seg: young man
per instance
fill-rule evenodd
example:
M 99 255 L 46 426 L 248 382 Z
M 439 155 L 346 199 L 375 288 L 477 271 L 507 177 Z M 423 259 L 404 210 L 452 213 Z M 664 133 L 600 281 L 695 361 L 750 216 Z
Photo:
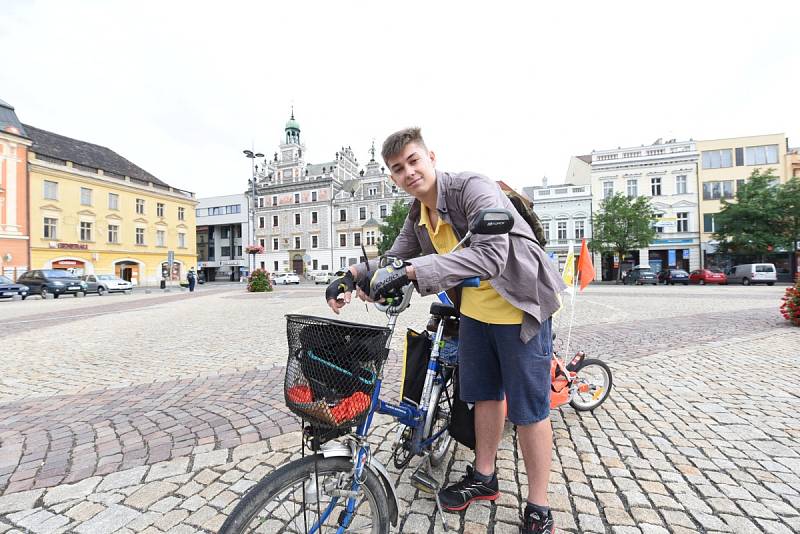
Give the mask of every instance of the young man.
M 366 269 L 362 263 L 353 267 L 330 286 L 345 290 L 343 298 L 327 300 L 336 314 L 350 300 L 353 289 L 364 301 L 413 281 L 422 296 L 457 287 L 463 279 L 478 276 L 482 281 L 479 287 L 461 289 L 459 357 L 461 398 L 475 403 L 476 461 L 461 481 L 442 490 L 439 495 L 444 508 L 453 511 L 463 510 L 474 500 L 495 500 L 499 495 L 495 461 L 504 426 L 504 398 L 508 403 L 508 417 L 516 426 L 527 471 L 529 492 L 522 525 L 523 534 L 550 534 L 555 531 L 547 495 L 552 446 L 552 431 L 549 418 L 550 362 L 552 347 L 550 318 L 559 306 L 556 294 L 566 288 L 530 229 L 494 181 L 474 173 L 448 173 L 435 170 L 436 155 L 427 148 L 417 127 L 395 132 L 384 142 L 382 153 L 394 183 L 415 198 L 403 228 L 387 255 L 406 260 L 402 269 L 378 269 L 371 263 L 372 278 L 365 283 Z M 448 253 L 468 230 L 469 222 L 484 208 L 504 207 L 514 214 L 515 226 L 509 235 L 473 235 L 468 247 Z M 370 296 L 361 290 L 369 284 Z

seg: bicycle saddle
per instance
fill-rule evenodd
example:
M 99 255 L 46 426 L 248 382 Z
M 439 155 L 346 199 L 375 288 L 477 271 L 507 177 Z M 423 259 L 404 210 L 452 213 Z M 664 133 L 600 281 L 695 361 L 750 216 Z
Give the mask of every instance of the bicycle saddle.
M 443 303 L 437 302 L 433 302 L 430 307 L 430 314 L 435 315 L 441 317 L 459 317 L 458 313 L 454 307 Z

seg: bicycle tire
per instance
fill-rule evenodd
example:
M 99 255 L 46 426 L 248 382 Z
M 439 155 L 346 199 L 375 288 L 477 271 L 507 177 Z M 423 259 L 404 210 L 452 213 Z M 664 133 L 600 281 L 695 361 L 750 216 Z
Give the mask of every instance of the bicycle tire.
M 320 453 L 296 460 L 282 466 L 265 477 L 245 494 L 222 525 L 219 534 L 241 534 L 247 532 L 305 532 L 315 523 L 318 507 L 313 503 L 306 503 L 307 512 L 305 525 L 302 510 L 303 494 L 306 480 L 319 480 L 318 490 L 323 488 L 325 480 L 346 472 L 345 483 L 350 484 L 353 465 L 349 457 L 324 458 Z M 361 522 L 352 523 L 346 532 L 368 532 L 372 534 L 383 534 L 390 531 L 388 497 L 379 477 L 370 470 L 364 469 L 365 479 L 361 490 L 370 506 L 370 521 L 363 529 L 352 529 Z M 317 532 L 324 534 L 337 531 L 338 521 L 347 499 L 340 496 L 337 506 Z M 273 500 L 276 507 L 273 511 L 264 511 Z M 288 510 L 286 504 L 298 506 L 298 511 Z M 323 512 L 328 503 L 320 503 L 319 508 Z M 288 488 L 294 488 L 288 495 L 282 494 Z M 360 499 L 356 507 L 362 506 L 365 501 Z M 285 529 L 294 522 L 297 528 Z M 293 497 L 298 489 L 301 498 Z M 356 520 L 364 516 L 357 514 Z M 252 523 L 259 518 L 258 525 Z
M 436 421 L 441 421 L 445 428 L 448 426 L 450 417 L 449 412 L 454 394 L 453 376 L 450 373 L 450 377 L 445 379 L 444 386 L 434 387 L 432 392 L 430 405 L 435 407 L 433 416 L 430 427 L 426 425 L 423 439 L 426 439 L 441 427 L 436 425 Z M 431 446 L 431 453 L 429 459 L 432 466 L 436 467 L 442 464 L 452 444 L 452 438 L 449 434 L 449 431 L 445 431 Z M 449 395 L 444 396 L 441 394 L 445 389 Z M 451 404 L 443 406 L 442 402 L 447 403 L 448 398 Z M 445 408 L 448 413 L 443 413 Z
M 589 411 L 593 410 L 602 404 L 608 397 L 611 391 L 613 384 L 613 379 L 610 367 L 604 362 L 598 359 L 584 359 L 576 370 L 576 380 L 581 380 L 581 371 L 589 368 L 598 367 L 605 378 L 602 385 L 603 389 L 595 399 L 596 391 L 591 391 L 591 401 L 583 402 L 583 397 L 580 396 L 580 392 L 571 396 L 570 401 L 570 405 L 577 411 Z

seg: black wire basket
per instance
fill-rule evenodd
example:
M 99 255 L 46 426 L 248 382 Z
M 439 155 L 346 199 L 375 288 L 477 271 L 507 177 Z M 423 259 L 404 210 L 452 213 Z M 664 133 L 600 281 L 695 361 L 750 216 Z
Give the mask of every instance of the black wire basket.
M 293 412 L 314 426 L 333 429 L 349 428 L 360 424 L 367 416 L 377 379 L 388 355 L 387 342 L 391 332 L 388 328 L 347 322 L 324 318 L 293 314 L 287 316 L 287 337 L 289 350 L 284 389 L 286 405 Z

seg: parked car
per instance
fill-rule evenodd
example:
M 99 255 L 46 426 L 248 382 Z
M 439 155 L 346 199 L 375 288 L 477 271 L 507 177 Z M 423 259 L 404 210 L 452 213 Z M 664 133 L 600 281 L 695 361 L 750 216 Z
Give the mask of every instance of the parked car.
M 710 284 L 726 285 L 728 282 L 726 275 L 721 270 L 711 268 L 713 269 L 701 269 L 690 272 L 689 281 L 692 283 L 696 283 L 701 285 Z
M 649 284 L 656 285 L 658 281 L 656 275 L 650 267 L 645 265 L 642 265 L 634 267 L 628 271 L 626 275 L 623 279 L 623 285 L 632 284 L 638 285 Z
M 93 275 L 85 275 L 81 278 L 87 285 L 87 292 L 96 293 L 102 296 L 104 293 L 118 291 L 123 292 L 127 291 L 131 293 L 133 289 L 132 283 L 124 280 L 115 275 L 103 274 Z
M 657 280 L 662 283 L 672 285 L 679 283 L 687 286 L 689 282 L 689 273 L 681 269 L 665 269 L 658 273 Z
M 275 284 L 281 284 L 285 285 L 290 284 L 300 284 L 300 279 L 298 275 L 294 273 L 283 273 L 275 278 Z
M 26 298 L 29 292 L 29 287 L 23 284 L 15 283 L 8 277 L 0 275 L 0 298 L 12 298 L 18 295 L 23 300 Z
M 64 270 L 50 269 L 42 269 L 29 271 L 25 273 L 18 278 L 18 282 L 29 287 L 29 294 L 37 294 L 44 298 L 51 293 L 55 299 L 64 294 L 71 294 L 76 297 L 80 293 L 87 294 L 87 284 L 78 277 Z
M 745 264 L 736 266 L 729 270 L 727 277 L 729 283 L 740 283 L 746 285 L 764 283 L 771 287 L 777 280 L 777 274 L 774 263 L 755 263 L 753 264 Z
M 330 284 L 333 280 L 337 278 L 333 272 L 316 272 L 312 277 L 316 285 L 317 284 Z

